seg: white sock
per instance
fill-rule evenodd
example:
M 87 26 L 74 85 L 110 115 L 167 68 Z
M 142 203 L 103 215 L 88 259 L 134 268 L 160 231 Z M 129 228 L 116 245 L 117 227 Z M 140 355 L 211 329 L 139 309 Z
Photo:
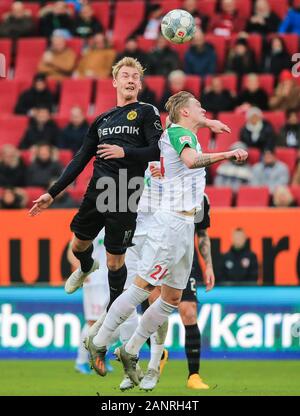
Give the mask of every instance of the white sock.
M 131 338 L 125 346 L 125 350 L 129 353 L 133 355 L 137 355 L 142 346 L 149 337 L 161 326 L 168 318 L 168 317 L 177 307 L 173 305 L 169 304 L 164 301 L 159 297 L 145 312 L 142 317 L 138 326 L 135 332 Z
M 89 327 L 87 323 L 83 326 L 80 336 L 80 341 L 77 352 L 76 364 L 81 364 L 88 363 L 89 359 L 88 355 L 88 351 L 85 348 L 83 344 L 84 339 L 87 337 L 88 333 L 88 329 Z
M 155 333 L 151 335 L 151 357 L 147 368 L 151 368 L 157 370 L 159 369 L 160 362 L 164 349 L 164 344 L 166 337 L 168 329 L 168 320 L 164 322 L 164 323 Z
M 104 347 L 108 346 L 111 342 L 112 337 L 115 330 L 132 314 L 136 307 L 149 297 L 150 294 L 151 293 L 132 284 L 129 288 L 120 295 L 113 303 L 107 314 L 103 323 L 100 329 L 96 335 L 93 339 L 93 343 L 98 347 Z
M 123 344 L 127 344 L 127 343 L 135 331 L 137 327 L 139 322 L 138 319 L 138 315 L 136 309 L 135 309 L 131 315 L 128 318 L 120 327 L 120 340 Z

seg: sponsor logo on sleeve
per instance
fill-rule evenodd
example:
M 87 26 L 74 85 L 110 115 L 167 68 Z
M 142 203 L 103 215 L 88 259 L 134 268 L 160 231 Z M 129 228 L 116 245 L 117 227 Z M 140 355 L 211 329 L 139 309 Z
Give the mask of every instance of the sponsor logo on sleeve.
M 181 136 L 179 139 L 180 143 L 182 144 L 187 143 L 192 144 L 192 138 L 189 136 Z

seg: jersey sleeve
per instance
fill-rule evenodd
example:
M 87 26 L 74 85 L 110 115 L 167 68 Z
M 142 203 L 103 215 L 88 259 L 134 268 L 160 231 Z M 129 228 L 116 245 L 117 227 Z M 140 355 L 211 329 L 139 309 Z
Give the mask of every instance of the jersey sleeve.
M 191 148 L 196 149 L 197 145 L 197 142 L 195 137 L 192 132 L 187 129 L 185 129 L 181 127 L 172 127 L 167 130 L 171 144 L 179 156 L 185 147 L 185 146 L 189 146 Z
M 90 127 L 84 139 L 82 146 L 71 161 L 67 166 L 57 181 L 53 184 L 47 192 L 54 198 L 69 185 L 73 182 L 82 171 L 91 159 L 96 154 L 98 142 L 98 137 L 96 123 L 97 119 Z
M 205 194 L 204 193 L 203 205 L 204 213 L 202 221 L 198 223 L 199 222 L 195 222 L 195 230 L 198 236 L 200 236 L 200 234 L 201 230 L 205 230 L 210 227 L 210 204 L 208 196 Z

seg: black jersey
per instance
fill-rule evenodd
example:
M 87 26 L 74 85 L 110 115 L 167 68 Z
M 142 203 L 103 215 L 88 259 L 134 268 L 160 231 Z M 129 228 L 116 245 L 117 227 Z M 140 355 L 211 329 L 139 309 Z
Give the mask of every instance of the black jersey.
M 143 177 L 148 162 L 159 159 L 160 154 L 158 146 L 158 141 L 162 133 L 162 126 L 158 110 L 153 106 L 149 104 L 139 102 L 135 102 L 122 107 L 116 107 L 96 118 L 90 127 L 87 133 L 82 146 L 56 183 L 48 191 L 53 198 L 74 181 L 94 155 L 95 156 L 93 178 L 94 180 L 104 176 L 112 177 L 117 180 L 120 169 L 126 169 L 128 181 L 133 177 L 139 176 Z M 106 144 L 117 145 L 123 147 L 125 154 L 124 158 L 103 160 L 96 154 L 98 144 Z

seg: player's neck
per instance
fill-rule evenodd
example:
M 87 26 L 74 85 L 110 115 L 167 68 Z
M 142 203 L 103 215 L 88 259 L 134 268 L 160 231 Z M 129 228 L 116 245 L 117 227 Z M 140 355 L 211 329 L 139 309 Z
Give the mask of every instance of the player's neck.
M 121 107 L 138 102 L 138 101 L 137 97 L 135 97 L 131 99 L 127 100 L 123 97 L 118 96 L 117 99 L 117 106 L 120 107 Z
M 177 124 L 191 131 L 196 135 L 198 131 L 199 127 L 197 124 L 193 123 L 188 120 L 181 120 L 183 119 L 179 120 Z

